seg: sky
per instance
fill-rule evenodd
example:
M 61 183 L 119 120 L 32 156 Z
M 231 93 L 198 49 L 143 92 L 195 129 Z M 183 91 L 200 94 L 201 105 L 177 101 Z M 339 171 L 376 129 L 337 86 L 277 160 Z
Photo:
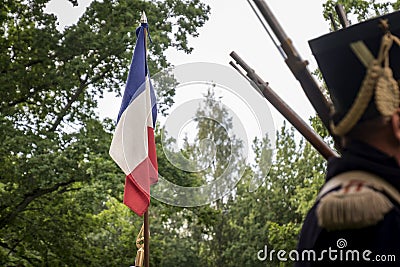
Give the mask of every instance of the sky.
M 229 55 L 233 50 L 252 67 L 271 87 L 275 91 L 297 112 L 306 120 L 315 113 L 311 105 L 303 92 L 301 87 L 290 71 L 277 49 L 272 42 L 246 0 L 206 0 L 205 2 L 210 5 L 211 9 L 210 19 L 200 31 L 199 37 L 191 39 L 190 43 L 194 48 L 193 54 L 188 55 L 169 50 L 166 57 L 174 64 L 202 61 L 217 63 L 227 66 L 232 59 Z M 308 46 L 307 41 L 329 32 L 329 24 L 322 17 L 322 0 L 299 1 L 279 0 L 267 0 L 268 4 L 299 52 L 302 57 L 310 62 L 310 71 L 317 68 L 315 61 Z M 271 106 L 272 115 L 277 126 L 281 125 L 283 117 Z
M 246 0 L 202 0 L 212 8 L 209 19 L 203 27 L 199 29 L 199 37 L 189 39 L 189 45 L 195 49 L 189 54 L 173 49 L 168 49 L 166 54 L 169 62 L 176 66 L 181 64 L 197 62 L 208 62 L 229 66 L 230 54 L 233 50 L 252 67 L 271 87 L 286 102 L 305 120 L 315 113 L 300 85 L 291 73 L 280 54 L 267 34 Z M 287 34 L 292 40 L 301 57 L 310 62 L 309 68 L 311 71 L 317 68 L 315 61 L 312 56 L 307 41 L 329 32 L 329 23 L 322 18 L 323 0 L 294 1 L 290 0 L 265 0 L 272 10 Z M 52 0 L 48 6 L 47 10 L 57 15 L 61 28 L 76 22 L 92 0 L 79 0 L 79 7 L 73 7 L 68 1 Z M 109 95 L 105 100 L 100 103 L 100 115 L 113 118 L 119 109 L 120 100 L 113 95 Z M 276 127 L 282 125 L 283 117 L 269 104 Z

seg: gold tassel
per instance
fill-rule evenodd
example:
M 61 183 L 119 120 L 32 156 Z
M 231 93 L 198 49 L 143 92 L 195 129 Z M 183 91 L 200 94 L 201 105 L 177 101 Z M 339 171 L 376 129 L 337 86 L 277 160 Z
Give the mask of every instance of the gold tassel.
M 373 225 L 381 221 L 384 217 L 394 206 L 386 195 L 396 202 L 400 204 L 400 192 L 391 185 L 381 178 L 373 174 L 363 171 L 348 171 L 340 174 L 332 178 L 324 185 L 319 194 L 317 199 L 319 202 L 316 210 L 316 214 L 319 226 L 328 230 L 354 229 L 361 228 Z M 335 191 L 335 187 L 340 189 Z
M 318 224 L 323 228 L 330 230 L 355 229 L 370 226 L 375 224 L 382 220 L 385 214 L 393 208 L 393 205 L 386 196 L 379 192 L 364 186 L 359 192 L 345 192 L 342 190 L 335 192 L 329 193 L 321 199 L 317 209 Z
M 143 266 L 144 258 L 144 250 L 145 249 L 141 248 L 137 251 L 137 254 L 135 260 L 135 266 L 141 267 Z
M 384 116 L 391 116 L 396 110 L 399 106 L 400 102 L 399 93 L 399 88 L 398 83 L 394 80 L 391 68 L 386 67 L 382 76 L 378 80 L 377 85 L 376 83 L 375 101 L 378 111 Z

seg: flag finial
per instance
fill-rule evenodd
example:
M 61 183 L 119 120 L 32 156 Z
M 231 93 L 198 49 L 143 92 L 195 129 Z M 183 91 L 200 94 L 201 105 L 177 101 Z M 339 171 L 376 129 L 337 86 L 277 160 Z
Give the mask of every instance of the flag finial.
M 142 23 L 147 23 L 147 19 L 146 15 L 144 11 L 142 11 L 142 13 L 140 21 Z

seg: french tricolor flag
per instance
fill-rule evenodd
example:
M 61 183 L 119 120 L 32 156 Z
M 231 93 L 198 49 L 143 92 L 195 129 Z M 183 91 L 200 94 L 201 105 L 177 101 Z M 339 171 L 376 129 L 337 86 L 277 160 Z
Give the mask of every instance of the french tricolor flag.
M 154 135 L 154 130 L 157 114 L 156 99 L 154 91 L 150 81 L 150 77 L 147 64 L 147 55 L 146 42 L 148 25 L 146 20 L 142 18 L 141 26 L 136 29 L 137 42 L 134 51 L 120 110 L 118 116 L 116 128 L 110 148 L 109 154 L 126 175 L 126 179 L 124 193 L 124 203 L 137 214 L 141 216 L 146 212 L 150 203 L 150 185 L 158 182 L 158 169 Z

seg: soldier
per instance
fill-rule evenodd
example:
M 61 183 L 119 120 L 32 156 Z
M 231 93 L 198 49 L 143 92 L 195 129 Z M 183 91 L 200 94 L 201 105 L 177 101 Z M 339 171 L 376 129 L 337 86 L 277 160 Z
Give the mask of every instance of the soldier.
M 308 42 L 316 59 L 331 96 L 334 111 L 331 122 L 331 131 L 343 139 L 343 149 L 341 158 L 331 158 L 328 162 L 326 181 L 305 220 L 300 236 L 298 247 L 299 260 L 294 266 L 400 266 L 400 129 L 399 86 L 397 81 L 400 77 L 400 12 L 396 12 L 369 20 L 323 36 Z

